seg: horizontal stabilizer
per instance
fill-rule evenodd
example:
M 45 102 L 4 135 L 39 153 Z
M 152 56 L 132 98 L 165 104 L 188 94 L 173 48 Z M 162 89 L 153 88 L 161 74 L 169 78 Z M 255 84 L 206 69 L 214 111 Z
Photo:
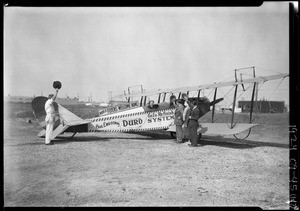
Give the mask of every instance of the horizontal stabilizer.
M 58 106 L 59 115 L 63 121 L 67 123 L 68 122 L 78 121 L 82 121 L 83 119 L 79 117 L 65 108 L 59 104 L 57 104 Z
M 71 121 L 66 123 L 66 125 L 71 126 L 75 126 L 85 124 L 91 123 L 91 121 L 89 120 L 74 120 L 76 121 Z
M 61 124 L 53 131 L 51 139 L 54 139 L 55 138 L 66 130 L 69 126 L 67 125 L 63 125 Z
M 38 135 L 39 138 L 44 137 L 45 137 L 45 135 L 46 131 L 44 129 L 41 131 L 40 132 Z

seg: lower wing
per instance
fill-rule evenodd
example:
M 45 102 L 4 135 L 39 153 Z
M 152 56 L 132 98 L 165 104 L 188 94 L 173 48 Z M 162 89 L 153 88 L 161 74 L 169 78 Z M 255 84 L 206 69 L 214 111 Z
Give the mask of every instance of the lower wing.
M 201 123 L 197 131 L 198 131 L 198 133 L 206 134 L 221 135 L 232 135 L 240 133 L 249 129 L 253 127 L 259 125 L 257 124 L 239 123 L 235 125 L 231 128 L 227 123 Z M 175 125 L 171 125 L 167 131 L 172 132 L 176 132 L 176 127 Z

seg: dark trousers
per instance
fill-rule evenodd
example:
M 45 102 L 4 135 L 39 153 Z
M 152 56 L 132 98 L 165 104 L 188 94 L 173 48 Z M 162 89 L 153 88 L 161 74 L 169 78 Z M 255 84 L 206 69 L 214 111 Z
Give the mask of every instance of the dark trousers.
M 192 125 L 188 125 L 188 127 L 191 143 L 192 145 L 196 146 L 198 142 L 198 136 L 197 131 L 198 125 L 194 124 L 190 124 Z
M 176 125 L 176 132 L 177 142 L 181 142 L 183 137 L 183 132 L 182 125 Z
M 183 134 L 182 139 L 185 140 L 189 140 L 190 138 L 189 134 L 188 127 L 184 127 L 183 129 L 182 127 Z

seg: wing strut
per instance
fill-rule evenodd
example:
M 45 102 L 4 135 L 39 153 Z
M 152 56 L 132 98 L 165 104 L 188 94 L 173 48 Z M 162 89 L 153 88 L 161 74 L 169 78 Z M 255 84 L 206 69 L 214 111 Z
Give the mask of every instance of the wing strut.
M 213 104 L 212 115 L 212 124 L 214 121 L 215 107 L 215 104 Z M 213 101 L 217 100 L 216 99 L 217 91 L 217 86 L 215 89 L 214 96 L 214 100 Z
M 232 111 L 231 126 L 231 130 L 234 126 L 233 124 L 234 118 L 235 106 L 236 102 L 236 98 L 238 85 L 236 83 L 235 88 L 234 96 L 233 103 Z M 235 70 L 235 79 L 237 83 L 237 75 L 236 71 L 238 70 Z
M 142 97 L 141 95 L 140 106 L 142 106 L 143 99 L 143 95 Z
M 70 139 L 74 137 L 77 132 L 74 132 L 72 136 L 71 135 Z
M 181 93 L 182 92 L 179 92 L 178 99 L 180 99 Z
M 238 85 L 235 85 L 235 90 L 233 102 L 232 112 L 231 125 L 231 130 L 234 126 L 233 121 L 234 121 L 234 117 L 235 107 L 236 101 L 237 89 Z
M 256 87 L 256 82 L 254 82 L 252 93 L 251 102 L 250 112 L 250 116 L 249 123 L 252 123 L 252 117 L 253 111 L 254 99 Z

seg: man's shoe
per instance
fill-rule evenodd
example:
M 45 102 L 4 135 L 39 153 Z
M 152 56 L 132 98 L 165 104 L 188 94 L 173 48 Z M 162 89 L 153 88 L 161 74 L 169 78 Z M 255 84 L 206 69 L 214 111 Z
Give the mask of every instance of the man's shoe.
M 55 145 L 53 144 L 55 143 L 51 142 L 47 144 L 44 145 Z

